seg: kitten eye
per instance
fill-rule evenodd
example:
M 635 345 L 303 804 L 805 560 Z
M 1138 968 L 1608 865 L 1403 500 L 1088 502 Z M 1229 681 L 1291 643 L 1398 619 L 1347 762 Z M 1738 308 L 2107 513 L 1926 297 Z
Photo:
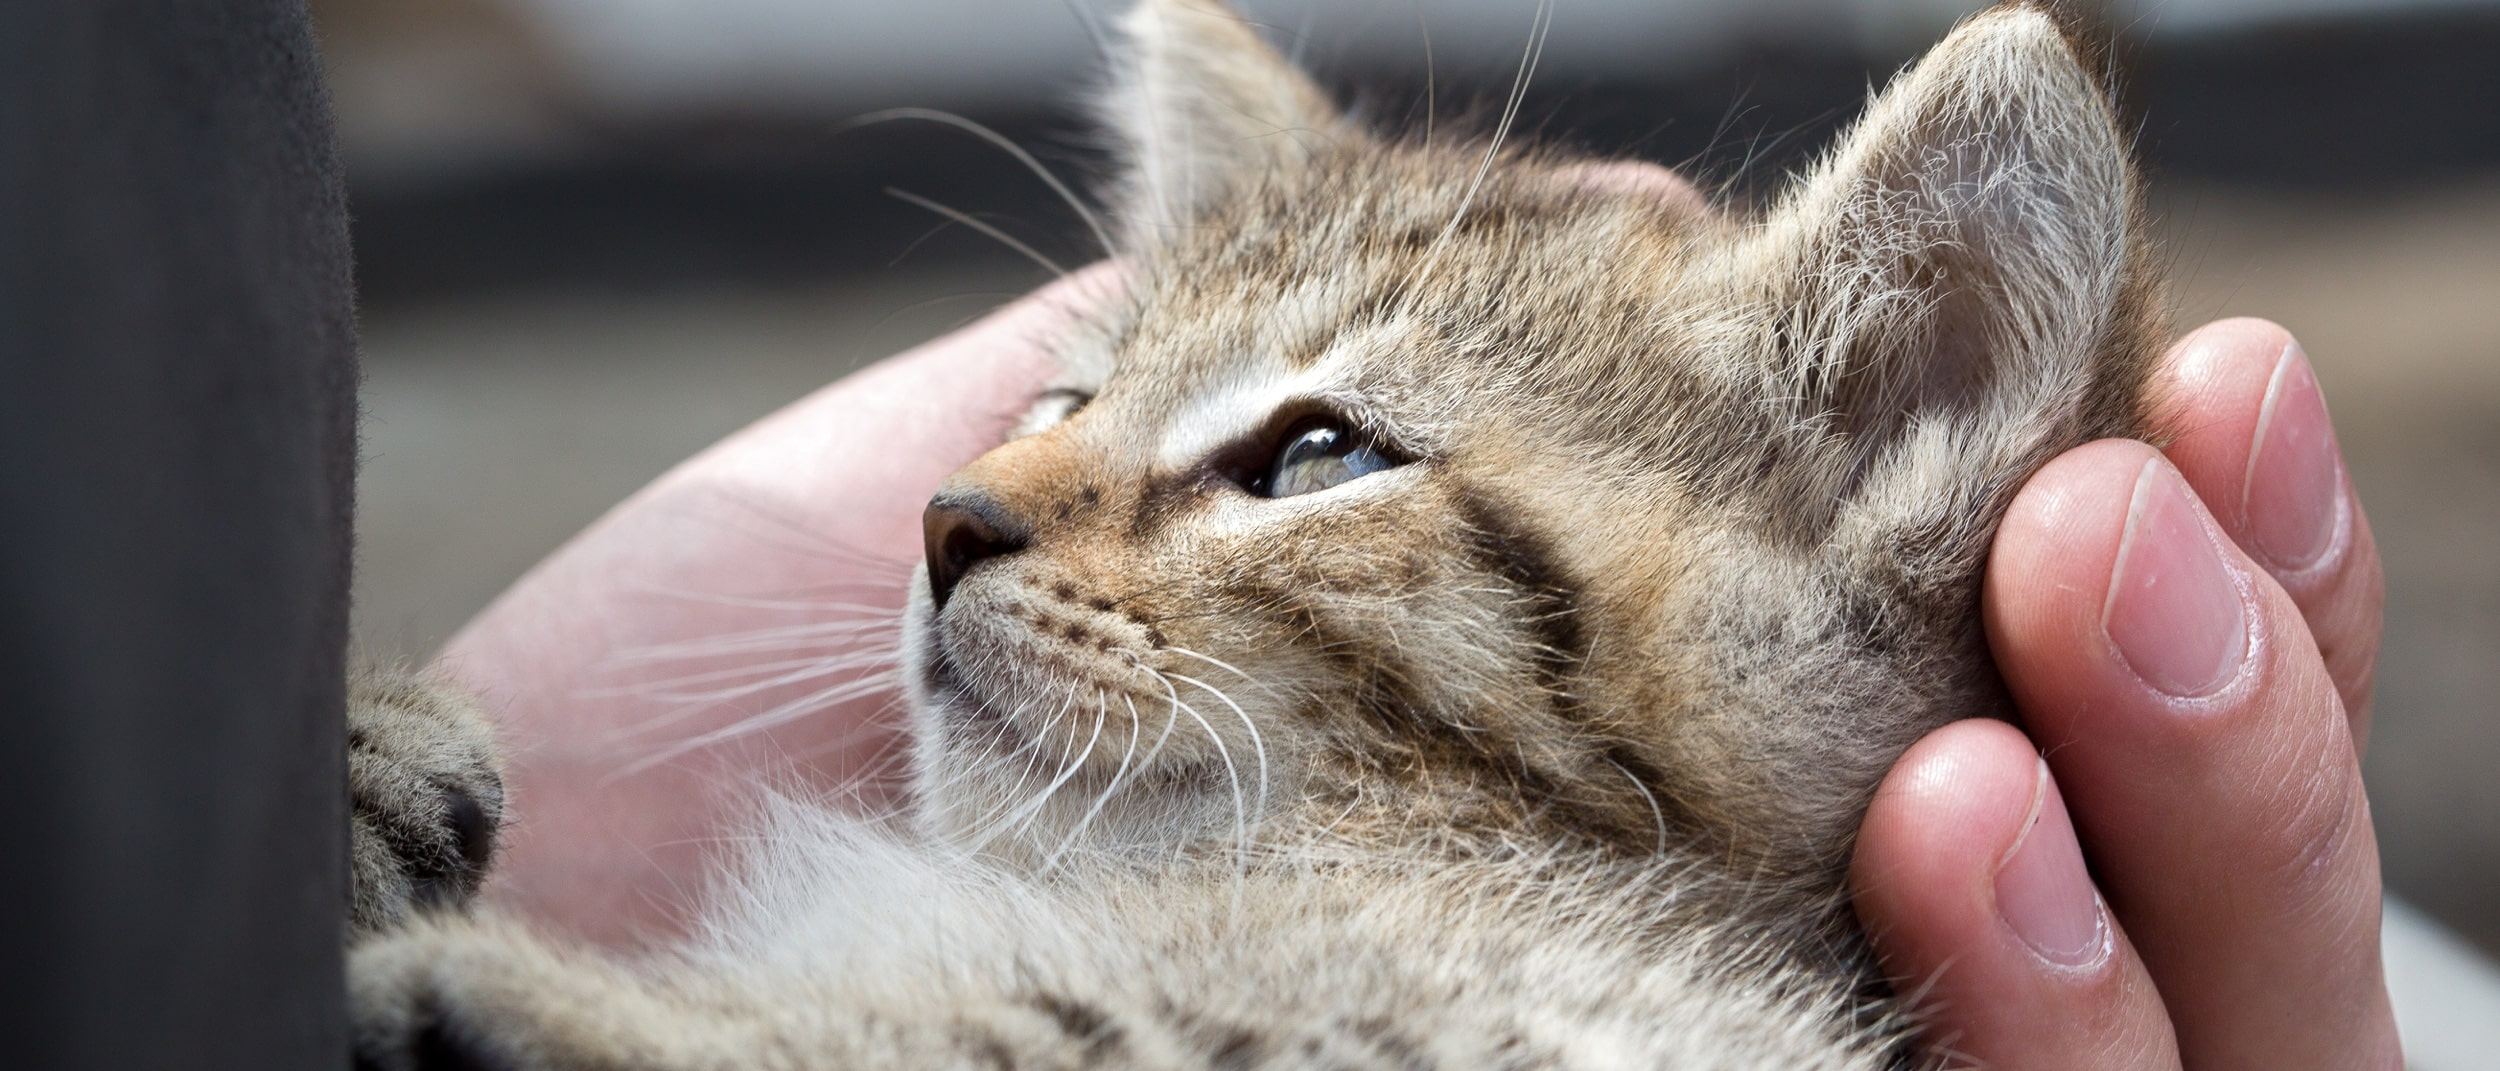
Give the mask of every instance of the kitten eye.
M 1071 418 L 1092 400 L 1093 394 L 1079 389 L 1062 387 L 1048 390 L 1042 393 L 1006 437 L 1011 440 L 1047 431 Z
M 1283 498 L 1324 490 L 1396 465 L 1389 456 L 1363 436 L 1332 419 L 1323 418 L 1304 421 L 1289 432 L 1257 490 L 1271 498 Z
M 1047 390 L 1036 400 L 1035 408 L 1052 416 L 1055 422 L 1070 418 L 1092 401 L 1093 393 L 1072 388 L 1059 387 Z

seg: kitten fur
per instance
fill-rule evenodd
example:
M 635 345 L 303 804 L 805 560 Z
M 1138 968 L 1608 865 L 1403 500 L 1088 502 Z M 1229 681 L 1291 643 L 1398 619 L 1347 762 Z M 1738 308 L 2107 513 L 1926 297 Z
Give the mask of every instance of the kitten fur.
M 2144 383 L 2163 336 L 2132 166 L 2107 100 L 2049 14 L 2014 4 L 1971 18 L 1885 90 L 1836 148 L 1759 217 L 1720 214 L 1614 163 L 1498 138 L 1389 137 L 1359 129 L 1237 17 L 1208 0 L 1143 0 L 1102 110 L 1119 140 L 1123 175 L 1110 192 L 1124 295 L 1061 344 L 1066 375 L 1013 439 L 956 474 L 934 498 L 899 671 L 914 720 L 914 813 L 879 825 L 789 800 L 687 946 L 628 961 L 569 947 L 496 917 L 426 912 L 353 951 L 358 1059 L 371 1068 L 1321 1067 L 1870 1068 L 1899 1062 L 1911 1020 L 1884 1000 L 1839 892 L 1852 834 L 1881 775 L 1912 740 L 1953 718 L 2009 715 L 1978 627 L 1978 578 L 1993 527 L 2018 484 L 2061 449 L 2151 430 Z M 1378 448 L 1393 467 L 1290 498 L 1255 493 L 1286 431 L 1317 417 Z
M 488 868 L 493 832 L 504 816 L 501 765 L 488 721 L 465 698 L 419 673 L 368 668 L 352 675 L 347 687 L 351 828 L 349 925 L 361 935 L 401 924 L 426 905 L 457 905 L 474 895 Z

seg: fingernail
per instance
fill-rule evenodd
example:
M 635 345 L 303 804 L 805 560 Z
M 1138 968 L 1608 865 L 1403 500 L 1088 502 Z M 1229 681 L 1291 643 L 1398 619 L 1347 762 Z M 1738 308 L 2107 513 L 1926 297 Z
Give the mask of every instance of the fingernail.
M 2297 342 L 2288 344 L 2270 381 L 2261 409 L 2244 478 L 2242 508 L 2254 548 L 2271 566 L 2294 572 L 2314 564 L 2331 546 L 2340 520 L 2342 489 L 2331 423 L 2314 372 Z
M 2061 797 L 2043 762 L 2039 764 L 2032 809 L 2026 825 L 2001 863 L 1994 880 L 1999 917 L 2028 945 L 2047 962 L 2066 967 L 2082 967 L 2103 958 L 2109 944 L 2102 906 L 2085 867 L 2079 845 Z
M 2147 683 L 2170 696 L 2193 697 L 2211 694 L 2236 675 L 2248 647 L 2246 618 L 2237 578 L 2223 560 L 2217 538 L 2184 481 L 2168 463 L 2157 457 L 2146 462 L 2136 482 L 2104 607 L 2103 628 L 2125 661 Z

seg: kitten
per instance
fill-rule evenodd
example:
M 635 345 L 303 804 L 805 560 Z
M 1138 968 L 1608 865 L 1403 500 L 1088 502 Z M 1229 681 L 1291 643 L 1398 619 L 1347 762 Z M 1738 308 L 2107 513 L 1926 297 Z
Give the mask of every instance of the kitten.
M 904 831 L 788 803 L 689 946 L 631 963 L 561 946 L 503 920 L 422 913 L 354 951 L 352 985 L 360 1059 L 375 1068 L 1291 1067 L 1880 1067 L 1898 1060 L 1909 1020 L 1883 1003 L 1839 891 L 1852 834 L 1879 777 L 1910 741 L 1952 718 L 2008 715 L 1976 616 L 1981 557 L 2012 491 L 2053 453 L 2095 438 L 2147 433 L 2146 374 L 2162 336 L 2131 166 L 2108 104 L 2050 16 L 2012 5 L 1972 18 L 1885 91 L 1843 143 L 1761 218 L 1727 218 L 1583 158 L 1508 142 L 1392 139 L 1359 130 L 1239 20 L 1207 0 L 1143 0 L 1106 110 L 1126 150 L 1114 205 L 1126 297 L 1064 343 L 1065 376 L 1010 441 L 956 474 L 932 500 L 901 670 L 915 723 L 915 813 Z M 360 721 L 399 718 L 388 702 L 359 706 Z

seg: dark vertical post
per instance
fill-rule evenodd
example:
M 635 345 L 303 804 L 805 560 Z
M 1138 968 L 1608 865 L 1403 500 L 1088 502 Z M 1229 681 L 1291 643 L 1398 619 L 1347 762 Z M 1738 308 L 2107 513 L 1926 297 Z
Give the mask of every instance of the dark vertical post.
M 8 0 L 0 5 L 0 973 L 0 1065 L 12 1068 L 335 1068 L 344 1064 L 339 944 L 345 823 L 340 707 L 353 465 L 353 326 L 345 210 L 313 40 L 301 0 Z

